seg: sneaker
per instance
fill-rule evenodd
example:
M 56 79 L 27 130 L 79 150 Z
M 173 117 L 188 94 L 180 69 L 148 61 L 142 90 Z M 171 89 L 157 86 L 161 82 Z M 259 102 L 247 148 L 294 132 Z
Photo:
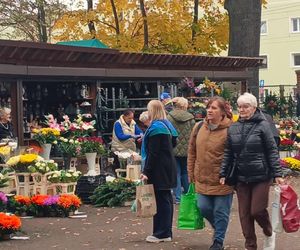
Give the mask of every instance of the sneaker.
M 212 246 L 210 246 L 209 250 L 223 250 L 224 249 L 223 244 L 215 240 Z
M 276 235 L 273 231 L 272 236 L 265 236 L 263 248 L 263 250 L 275 250 L 275 245 Z
M 152 243 L 167 242 L 173 241 L 172 240 L 172 238 L 171 237 L 163 238 L 158 238 L 154 236 L 150 235 L 152 236 L 147 236 L 146 241 Z

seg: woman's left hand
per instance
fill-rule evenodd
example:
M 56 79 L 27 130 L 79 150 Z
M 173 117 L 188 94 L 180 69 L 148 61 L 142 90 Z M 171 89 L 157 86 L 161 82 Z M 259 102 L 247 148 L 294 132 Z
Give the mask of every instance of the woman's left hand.
M 280 177 L 276 177 L 275 180 L 276 184 L 281 185 L 285 184 L 285 180 L 284 179 Z
M 148 179 L 148 177 L 146 175 L 142 174 L 141 173 L 140 179 L 143 181 L 147 181 Z
M 225 177 L 221 177 L 223 178 L 220 178 L 220 184 L 223 185 L 225 184 Z

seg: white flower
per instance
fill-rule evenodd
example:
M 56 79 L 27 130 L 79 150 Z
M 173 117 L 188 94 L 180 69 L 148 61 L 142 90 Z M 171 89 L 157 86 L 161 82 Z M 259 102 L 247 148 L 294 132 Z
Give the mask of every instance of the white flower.
M 40 161 L 39 163 L 38 161 L 35 165 L 38 167 L 42 166 L 41 165 Z
M 1 172 L 0 174 L 0 179 L 3 179 L 4 177 L 4 176 Z
M 67 172 L 66 177 L 72 177 L 72 176 L 69 172 L 68 174 Z
M 74 172 L 73 175 L 74 177 L 78 177 L 80 175 L 76 172 Z
M 63 140 L 64 142 L 68 142 L 68 139 L 64 138 Z
M 55 144 L 59 143 L 55 140 L 54 142 L 53 140 L 53 144 L 57 145 Z
M 113 182 L 116 178 L 111 176 L 106 176 L 106 182 Z
M 72 139 L 69 140 L 70 143 L 74 143 L 74 140 Z
M 54 163 L 54 160 L 50 160 L 47 162 L 51 163 Z
M 55 173 L 51 176 L 54 178 L 58 177 L 59 176 Z

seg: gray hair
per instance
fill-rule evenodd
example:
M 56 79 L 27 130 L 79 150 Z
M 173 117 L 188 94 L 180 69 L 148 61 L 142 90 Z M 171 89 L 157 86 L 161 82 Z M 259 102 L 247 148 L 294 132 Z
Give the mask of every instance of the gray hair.
M 253 107 L 257 108 L 258 105 L 257 100 L 255 96 L 251 94 L 246 92 L 246 93 L 242 94 L 244 95 L 239 96 L 239 98 L 237 100 L 238 105 L 244 104 L 248 104 L 252 106 Z
M 187 110 L 188 106 L 188 100 L 186 98 L 182 97 L 177 97 L 173 99 L 173 101 L 175 108 L 183 110 Z
M 1 119 L 4 115 L 9 114 L 11 113 L 11 109 L 6 107 L 2 107 L 1 109 L 0 107 L 0 117 Z
M 149 120 L 149 116 L 148 111 L 145 111 L 141 113 L 139 117 L 139 120 L 144 123 L 145 122 L 148 120 Z

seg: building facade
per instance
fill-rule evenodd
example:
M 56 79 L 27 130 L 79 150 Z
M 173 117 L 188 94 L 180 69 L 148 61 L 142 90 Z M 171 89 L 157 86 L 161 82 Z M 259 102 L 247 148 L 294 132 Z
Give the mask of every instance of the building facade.
M 260 68 L 260 84 L 265 86 L 280 85 L 296 85 L 297 79 L 295 71 L 300 69 L 300 0 L 268 0 L 268 4 L 262 11 L 261 36 L 260 55 L 265 58 L 265 65 Z

